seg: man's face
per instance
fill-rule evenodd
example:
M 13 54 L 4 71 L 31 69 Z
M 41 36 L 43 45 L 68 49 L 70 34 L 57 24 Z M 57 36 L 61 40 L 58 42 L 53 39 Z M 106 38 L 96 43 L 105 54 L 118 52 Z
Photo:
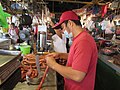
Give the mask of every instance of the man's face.
M 69 34 L 71 32 L 68 24 L 69 23 L 68 21 L 67 25 L 64 23 L 61 24 L 62 31 L 64 32 L 66 30 Z

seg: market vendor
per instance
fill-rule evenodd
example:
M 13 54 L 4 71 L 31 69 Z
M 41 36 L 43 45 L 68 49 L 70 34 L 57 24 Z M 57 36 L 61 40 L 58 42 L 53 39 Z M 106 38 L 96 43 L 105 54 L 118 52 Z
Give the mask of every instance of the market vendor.
M 16 28 L 14 23 L 11 23 L 10 28 L 8 32 L 9 35 L 13 44 L 17 43 L 18 38 L 19 40 L 18 33 L 19 32 L 18 28 Z
M 53 27 L 56 28 L 57 28 L 61 26 L 62 29 L 67 31 L 70 35 L 71 32 L 73 36 L 73 42 L 71 48 L 70 46 L 70 50 L 69 54 L 67 53 L 54 53 L 47 55 L 46 60 L 48 66 L 62 75 L 65 79 L 64 78 L 65 82 L 64 89 L 67 90 L 94 90 L 95 78 L 96 70 L 97 58 L 98 56 L 96 44 L 92 36 L 90 36 L 83 28 L 82 30 L 81 24 L 79 20 L 77 15 L 72 11 L 66 11 L 61 15 L 59 23 L 58 23 Z M 66 66 L 63 66 L 57 63 L 56 63 L 55 59 L 60 59 L 58 58 L 67 60 L 67 62 Z

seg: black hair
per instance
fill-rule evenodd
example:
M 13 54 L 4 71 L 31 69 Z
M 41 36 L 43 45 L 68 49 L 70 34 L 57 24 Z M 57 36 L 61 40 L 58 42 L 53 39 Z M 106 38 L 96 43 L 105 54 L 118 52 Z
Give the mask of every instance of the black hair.
M 11 25 L 15 26 L 14 22 L 13 24 L 12 22 Z
M 55 31 L 52 27 L 51 25 L 48 29 L 50 33 L 52 33 L 54 35 L 57 33 Z
M 64 21 L 65 25 L 67 26 L 68 22 L 68 20 Z
M 51 21 L 55 24 L 59 22 L 59 20 L 55 18 L 51 18 Z
M 81 26 L 82 26 L 80 20 L 70 20 L 73 21 L 76 25 Z M 66 27 L 67 26 L 68 20 L 67 20 L 63 22 L 65 23 Z

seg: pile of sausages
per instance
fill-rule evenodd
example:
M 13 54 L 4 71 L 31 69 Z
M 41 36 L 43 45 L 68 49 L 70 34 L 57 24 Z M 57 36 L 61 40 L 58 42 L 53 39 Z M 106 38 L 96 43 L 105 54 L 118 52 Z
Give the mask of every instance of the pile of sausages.
M 20 65 L 21 69 L 21 76 L 22 80 L 26 80 L 26 75 L 32 79 L 33 78 L 37 77 L 38 75 L 38 73 L 36 65 L 36 60 L 35 62 L 36 58 L 36 55 L 32 54 L 28 54 L 28 55 L 23 56 L 23 60 L 21 62 L 21 67 Z M 40 69 L 43 70 L 47 67 L 47 66 L 44 59 L 45 57 L 45 55 L 40 55 L 39 57 L 39 61 Z

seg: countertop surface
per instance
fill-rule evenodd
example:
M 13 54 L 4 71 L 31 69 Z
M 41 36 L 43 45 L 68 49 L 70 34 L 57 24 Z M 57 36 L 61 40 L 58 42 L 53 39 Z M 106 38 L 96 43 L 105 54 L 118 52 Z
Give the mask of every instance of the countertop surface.
M 7 63 L 15 58 L 17 56 L 11 55 L 0 55 L 0 67 L 1 67 Z
M 4 50 L 0 49 L 0 68 L 4 65 L 6 64 L 20 55 L 22 53 L 20 51 L 16 51 Z
M 116 65 L 111 62 L 107 61 L 110 60 L 111 60 L 111 56 L 104 55 L 99 53 L 99 60 L 103 61 L 103 62 L 116 71 L 117 72 L 115 73 L 120 75 L 120 67 Z
M 19 67 L 20 65 L 19 59 L 21 55 L 21 52 L 17 51 L 3 50 L 0 49 L 0 85 L 4 83 Z

